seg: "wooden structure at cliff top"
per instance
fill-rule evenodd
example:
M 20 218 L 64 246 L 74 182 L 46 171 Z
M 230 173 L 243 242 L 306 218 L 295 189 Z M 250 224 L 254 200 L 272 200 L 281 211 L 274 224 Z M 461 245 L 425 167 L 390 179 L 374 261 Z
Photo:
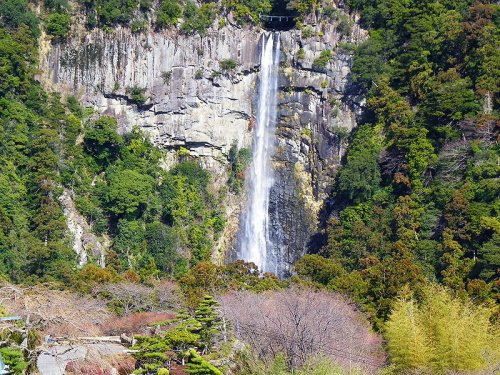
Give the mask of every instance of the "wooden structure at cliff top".
M 290 16 L 270 15 L 265 15 L 259 14 L 259 18 L 264 21 L 270 21 L 287 22 L 291 20 L 293 20 L 294 17 Z

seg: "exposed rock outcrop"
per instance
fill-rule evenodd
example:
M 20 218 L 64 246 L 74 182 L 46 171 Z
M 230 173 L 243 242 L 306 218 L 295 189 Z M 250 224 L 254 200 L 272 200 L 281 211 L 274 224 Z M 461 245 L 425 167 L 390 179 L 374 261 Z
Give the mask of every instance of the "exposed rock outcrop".
M 79 266 L 82 266 L 87 263 L 90 254 L 98 263 L 101 267 L 105 267 L 105 248 L 101 242 L 94 233 L 92 233 L 91 227 L 83 216 L 79 214 L 79 213 L 75 206 L 71 193 L 67 188 L 59 198 L 67 223 L 68 229 L 73 238 L 73 248 L 77 255 Z
M 117 116 L 121 132 L 138 126 L 151 135 L 154 143 L 174 152 L 180 147 L 185 147 L 215 174 L 217 186 L 225 186 L 227 179 L 227 153 L 234 140 L 241 147 L 251 145 L 256 99 L 262 29 L 227 26 L 219 30 L 212 29 L 204 36 L 184 36 L 173 31 L 133 34 L 127 29 L 119 28 L 112 32 L 94 30 L 76 35 L 64 43 L 45 49 L 41 57 L 41 79 L 45 86 L 79 98 L 84 105 L 92 107 L 100 113 Z M 361 103 L 360 99 L 349 95 L 347 89 L 351 58 L 341 43 L 356 43 L 366 35 L 355 23 L 348 33 L 339 31 L 336 22 L 323 22 L 309 27 L 307 36 L 300 30 L 281 31 L 282 58 L 276 147 L 274 160 L 275 182 L 271 192 L 270 212 L 273 229 L 272 241 L 277 252 L 287 265 L 279 273 L 286 274 L 296 259 L 305 252 L 310 236 L 316 229 L 319 208 L 328 195 L 335 169 L 345 149 L 346 136 L 356 124 L 356 114 Z M 218 249 L 217 260 L 234 242 L 236 213 L 242 199 L 229 199 L 233 206 L 227 208 L 232 218 Z M 331 51 L 333 58 L 321 67 L 314 66 L 314 62 L 325 49 Z M 235 69 L 224 70 L 220 63 L 231 59 L 238 64 Z M 138 93 L 144 92 L 144 102 L 132 94 L 134 87 Z
M 270 194 L 271 238 L 278 258 L 283 260 L 283 266 L 279 273 L 283 275 L 290 273 L 292 264 L 307 251 L 311 237 L 317 230 L 319 210 L 331 191 L 334 175 L 346 148 L 347 137 L 352 129 L 357 125 L 357 117 L 363 104 L 362 99 L 349 94 L 349 76 L 351 64 L 351 56 L 346 50 L 346 43 L 356 43 L 365 38 L 366 33 L 355 24 L 348 35 L 338 31 L 337 23 L 320 23 L 308 29 L 309 37 L 303 38 L 304 32 L 299 30 L 292 30 L 281 34 L 282 50 L 282 74 L 280 86 L 279 109 L 277 128 L 277 143 L 274 159 L 275 181 Z M 323 66 L 314 66 L 323 51 L 329 51 L 332 57 Z

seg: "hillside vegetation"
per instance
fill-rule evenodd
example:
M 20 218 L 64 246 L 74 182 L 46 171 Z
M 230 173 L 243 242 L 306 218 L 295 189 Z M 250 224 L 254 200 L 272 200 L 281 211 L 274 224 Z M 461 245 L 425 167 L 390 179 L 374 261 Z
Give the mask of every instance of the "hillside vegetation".
M 265 0 L 212 2 L 128 0 L 32 0 L 0 0 L 0 275 L 2 279 L 0 315 L 13 314 L 35 316 L 27 332 L 16 324 L 0 330 L 0 353 L 16 374 L 34 373 L 39 336 L 50 332 L 78 334 L 138 334 L 133 359 L 135 374 L 204 374 L 274 375 L 303 374 L 327 375 L 356 374 L 493 374 L 499 363 L 500 229 L 499 139 L 500 7 L 495 1 L 451 0 L 347 0 L 342 14 L 335 1 L 295 0 L 284 3 Z M 353 56 L 350 90 L 367 98 L 361 126 L 352 133 L 349 146 L 322 213 L 321 246 L 295 263 L 296 275 L 283 281 L 269 273 L 261 274 L 254 264 L 238 261 L 221 266 L 211 263 L 212 253 L 226 223 L 223 204 L 225 195 L 240 192 L 249 155 L 233 148 L 228 158 L 229 191 L 214 188 L 212 177 L 185 148 L 178 149 L 176 163 L 168 170 L 163 169 L 165 153 L 137 128 L 119 135 L 116 120 L 81 107 L 77 98 L 46 92 L 35 79 L 38 67 L 38 39 L 43 31 L 52 37 L 52 43 L 63 43 L 76 16 L 83 16 L 87 28 L 129 27 L 135 32 L 170 29 L 187 34 L 205 34 L 210 27 L 222 28 L 230 22 L 259 24 L 258 16 L 284 6 L 306 33 L 308 19 L 351 24 L 348 15 L 359 15 L 361 25 L 369 30 L 369 38 L 357 47 L 348 46 Z M 60 197 L 67 192 L 96 235 L 110 244 L 104 269 L 99 266 L 98 256 L 90 254 L 88 264 L 81 266 L 73 248 Z M 325 61 L 335 58 L 329 50 L 322 55 Z M 140 104 L 141 92 L 135 92 L 136 102 Z M 97 316 L 92 322 L 86 314 L 91 312 Z

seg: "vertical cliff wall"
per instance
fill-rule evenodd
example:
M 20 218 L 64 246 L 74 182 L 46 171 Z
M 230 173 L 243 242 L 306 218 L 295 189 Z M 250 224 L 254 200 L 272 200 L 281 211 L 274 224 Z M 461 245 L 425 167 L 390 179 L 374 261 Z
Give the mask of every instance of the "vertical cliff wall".
M 259 55 L 262 30 L 255 28 L 241 28 L 227 26 L 219 30 L 211 29 L 206 36 L 183 36 L 173 31 L 133 34 L 127 29 L 119 28 L 111 33 L 98 30 L 77 32 L 63 44 L 42 44 L 40 79 L 47 88 L 76 96 L 87 107 L 92 107 L 97 113 L 113 115 L 118 118 L 120 132 L 138 126 L 150 135 L 154 143 L 168 150 L 173 160 L 177 148 L 185 147 L 214 173 L 216 186 L 226 186 L 228 165 L 227 154 L 233 141 L 242 147 L 251 145 L 257 94 L 256 87 L 259 68 Z M 305 253 L 310 236 L 316 230 L 318 210 L 328 195 L 335 169 L 345 149 L 345 137 L 356 124 L 356 111 L 360 104 L 359 98 L 351 97 L 348 92 L 348 77 L 352 60 L 341 43 L 354 43 L 364 38 L 364 32 L 355 24 L 347 31 L 340 31 L 336 22 L 324 21 L 308 26 L 306 30 L 281 31 L 282 61 L 280 69 L 276 150 L 273 160 L 275 179 L 271 193 L 270 212 L 275 251 L 287 264 L 279 273 L 287 274 L 295 260 Z M 227 200 L 228 226 L 213 257 L 219 262 L 230 252 L 238 225 L 239 210 L 244 208 L 244 199 L 229 194 Z M 324 50 L 330 50 L 332 58 L 319 68 L 313 64 Z M 133 89 L 144 91 L 145 102 L 137 103 L 132 93 Z M 237 68 L 225 70 L 223 61 L 234 60 Z
M 311 240 L 311 236 L 317 229 L 319 212 L 332 187 L 334 175 L 347 146 L 347 138 L 351 130 L 357 126 L 357 117 L 363 104 L 362 99 L 349 94 L 349 77 L 351 62 L 351 56 L 345 47 L 350 43 L 357 43 L 365 37 L 366 33 L 354 24 L 349 33 L 341 32 L 336 22 L 319 22 L 305 30 L 292 30 L 282 34 L 282 48 L 283 52 L 282 75 L 280 85 L 279 110 L 277 132 L 277 151 L 274 157 L 276 180 L 271 192 L 270 212 L 273 229 L 271 238 L 279 258 L 284 260 L 280 274 L 288 274 L 296 260 L 306 252 Z M 329 51 L 332 58 L 322 65 L 318 60 L 324 51 Z

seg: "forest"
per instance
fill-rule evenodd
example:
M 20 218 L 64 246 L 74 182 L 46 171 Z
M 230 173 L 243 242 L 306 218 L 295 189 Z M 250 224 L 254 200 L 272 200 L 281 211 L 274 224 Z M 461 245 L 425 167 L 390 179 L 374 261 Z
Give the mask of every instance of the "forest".
M 176 0 L 0 0 L 0 316 L 33 316 L 26 329 L 17 324 L 0 328 L 0 356 L 15 374 L 36 373 L 36 360 L 44 335 L 71 336 L 135 335 L 129 358 L 113 357 L 107 362 L 73 363 L 75 374 L 100 373 L 118 363 L 126 365 L 123 373 L 170 375 L 192 374 L 219 375 L 495 374 L 500 365 L 500 165 L 499 160 L 500 6 L 493 0 L 292 0 L 286 3 L 269 0 L 180 1 Z M 322 211 L 322 221 L 315 246 L 294 265 L 294 275 L 283 280 L 241 260 L 224 264 L 213 263 L 212 252 L 226 225 L 224 201 L 228 195 L 241 196 L 251 151 L 234 147 L 228 154 L 227 188 L 213 189 L 213 175 L 182 147 L 177 150 L 177 163 L 170 169 L 163 168 L 164 149 L 156 145 L 138 128 L 119 133 L 116 119 L 81 106 L 77 98 L 47 91 L 37 80 L 40 36 L 49 34 L 53 43 L 63 43 L 77 17 L 84 15 L 86 29 L 125 27 L 138 34 L 148 29 L 203 35 L 211 28 L 222 28 L 229 14 L 239 27 L 261 27 L 259 15 L 287 10 L 303 33 L 311 16 L 332 23 L 338 6 L 368 31 L 368 38 L 352 49 L 351 90 L 367 99 L 360 126 L 349 135 L 349 145 Z M 110 240 L 103 268 L 98 255 L 91 252 L 83 265 L 72 247 L 61 197 L 68 193 L 94 233 Z M 141 90 L 131 94 L 141 103 Z

